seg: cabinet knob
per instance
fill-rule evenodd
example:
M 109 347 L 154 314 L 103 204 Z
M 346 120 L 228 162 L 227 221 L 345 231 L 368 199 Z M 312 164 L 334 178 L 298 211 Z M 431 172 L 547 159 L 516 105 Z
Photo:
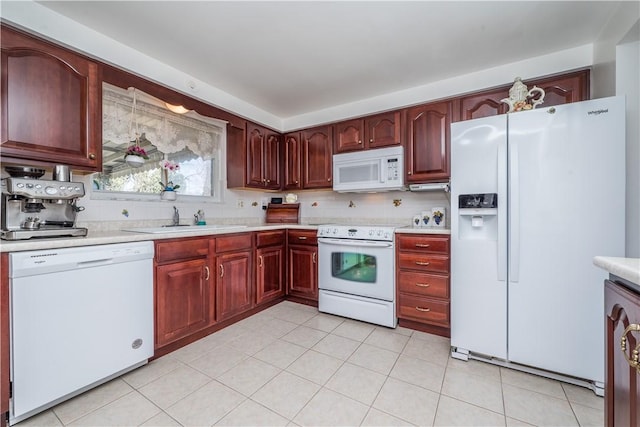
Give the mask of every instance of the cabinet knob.
M 94 160 L 96 159 L 96 155 L 92 153 L 90 153 L 88 157 L 90 158 L 88 159 Z
M 412 175 L 412 172 L 410 171 L 408 171 L 408 175 Z
M 268 180 L 266 181 L 268 185 L 271 181 L 269 180 Z
M 362 144 L 362 141 L 360 140 L 358 140 L 358 144 Z
M 373 138 L 372 138 L 368 141 L 371 143 L 373 143 Z
M 299 184 L 299 181 L 297 180 L 296 179 L 295 184 Z
M 327 181 L 330 182 L 331 180 L 331 178 L 327 178 Z

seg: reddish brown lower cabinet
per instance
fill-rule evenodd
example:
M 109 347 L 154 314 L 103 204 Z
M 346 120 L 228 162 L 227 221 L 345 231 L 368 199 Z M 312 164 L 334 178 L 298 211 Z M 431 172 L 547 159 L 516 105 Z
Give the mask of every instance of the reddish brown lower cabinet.
M 216 238 L 216 320 L 220 321 L 229 319 L 250 309 L 254 306 L 252 257 L 252 233 L 244 233 L 226 236 Z
M 210 269 L 209 246 L 209 238 L 188 238 L 156 242 L 155 249 L 155 327 L 156 349 L 190 335 L 212 324 L 214 309 L 213 301 L 215 285 Z
M 396 259 L 397 271 L 397 315 L 400 325 L 444 336 L 450 336 L 450 288 L 449 284 L 450 264 L 449 257 L 450 235 L 398 234 Z
M 317 239 L 315 230 L 288 230 L 288 276 L 287 294 L 292 297 L 301 299 L 311 302 L 317 303 L 318 295 Z
M 286 259 L 285 256 L 285 230 L 278 230 L 276 231 L 270 231 L 258 232 L 256 236 L 256 304 L 259 305 L 271 300 L 283 297 L 285 293 L 284 267 Z
M 158 346 L 162 346 L 189 335 L 207 326 L 208 322 L 208 312 L 209 284 L 207 278 L 207 258 L 185 261 L 158 266 L 156 270 L 156 308 L 157 312 L 156 325 L 156 341 Z
M 605 345 L 606 370 L 605 377 L 605 418 L 607 427 L 640 426 L 640 363 L 637 356 L 640 351 L 640 294 L 631 290 L 631 286 L 625 286 L 623 279 L 612 278 L 616 281 L 606 280 L 605 285 L 606 338 Z

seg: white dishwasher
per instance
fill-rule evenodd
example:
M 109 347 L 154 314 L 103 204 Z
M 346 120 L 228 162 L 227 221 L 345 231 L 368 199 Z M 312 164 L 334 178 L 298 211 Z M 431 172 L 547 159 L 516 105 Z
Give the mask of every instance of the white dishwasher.
M 16 423 L 75 395 L 146 363 L 153 354 L 153 242 L 127 243 L 11 253 L 9 257 L 12 398 L 10 408 L 10 424 Z

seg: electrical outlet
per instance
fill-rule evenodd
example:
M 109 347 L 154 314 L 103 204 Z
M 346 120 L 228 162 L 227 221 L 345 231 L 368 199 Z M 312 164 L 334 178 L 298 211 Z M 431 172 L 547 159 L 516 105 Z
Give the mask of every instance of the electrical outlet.
M 238 199 L 237 202 L 237 208 L 243 208 L 244 206 L 244 200 L 240 199 Z

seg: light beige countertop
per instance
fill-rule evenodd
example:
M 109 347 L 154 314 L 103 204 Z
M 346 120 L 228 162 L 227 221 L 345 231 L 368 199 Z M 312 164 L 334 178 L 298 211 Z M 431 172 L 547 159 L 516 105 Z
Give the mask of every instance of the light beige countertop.
M 605 270 L 614 275 L 638 285 L 640 290 L 640 258 L 632 258 L 612 257 L 596 256 L 593 261 L 593 264 Z
M 193 227 L 184 231 L 174 231 L 154 234 L 122 231 L 122 230 L 90 230 L 86 237 L 69 237 L 33 239 L 14 241 L 0 240 L 0 252 L 14 252 L 32 250 L 54 249 L 128 242 L 147 241 L 200 236 L 211 236 L 234 233 L 286 229 L 317 229 L 317 224 L 264 224 L 260 225 L 240 226 L 234 228 L 210 229 L 193 231 Z M 397 229 L 396 233 L 433 234 L 450 234 L 450 229 L 422 228 L 414 228 L 406 227 Z

